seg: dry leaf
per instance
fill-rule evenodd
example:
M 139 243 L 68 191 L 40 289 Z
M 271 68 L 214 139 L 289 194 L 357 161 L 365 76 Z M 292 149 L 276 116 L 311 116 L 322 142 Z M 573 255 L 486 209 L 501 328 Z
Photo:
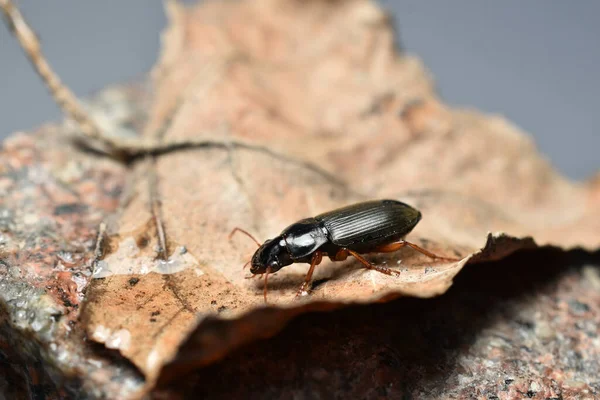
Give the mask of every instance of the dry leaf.
M 232 2 L 210 2 L 188 9 L 175 3 L 167 3 L 171 24 L 164 35 L 163 54 L 153 73 L 155 98 L 145 136 L 162 135 L 163 140 L 206 140 L 205 145 L 191 146 L 137 164 L 134 176 L 138 177 L 123 211 L 111 227 L 107 254 L 97 266 L 83 315 L 89 337 L 121 352 L 154 382 L 164 364 L 174 359 L 163 371 L 162 380 L 217 359 L 240 344 L 276 333 L 293 316 L 309 310 L 328 310 L 344 304 L 381 301 L 400 296 L 432 297 L 444 293 L 465 263 L 498 259 L 520 249 L 537 245 L 595 250 L 600 243 L 600 187 L 597 182 L 585 185 L 566 181 L 539 155 L 529 137 L 501 118 L 449 109 L 439 101 L 419 60 L 397 53 L 389 18 L 370 1 L 357 0 L 344 2 L 263 0 Z M 395 198 L 419 208 L 425 217 L 408 239 L 438 254 L 462 258 L 458 263 L 434 262 L 409 249 L 369 259 L 403 271 L 398 278 L 363 269 L 354 259 L 339 264 L 327 261 L 316 268 L 311 296 L 297 303 L 294 298 L 308 265 L 290 265 L 269 279 L 269 304 L 278 308 L 263 308 L 262 281 L 247 279 L 249 273 L 240 269 L 256 248 L 249 239 L 238 235 L 231 243 L 226 236 L 236 226 L 243 227 L 262 240 L 276 236 L 284 227 L 299 219 L 367 198 Z M 160 228 L 164 228 L 169 260 L 161 261 Z M 193 329 L 183 352 L 176 351 Z
M 191 143 L 132 163 L 119 211 L 108 220 L 108 234 L 98 248 L 105 251 L 89 277 L 94 259 L 94 226 L 115 210 L 124 172 L 123 166 L 79 152 L 67 160 L 65 155 L 75 150 L 60 143 L 51 146 L 18 136 L 5 145 L 0 190 L 12 194 L 2 199 L 1 227 L 6 234 L 0 279 L 12 289 L 2 295 L 16 307 L 25 294 L 47 303 L 40 333 L 63 338 L 79 320 L 89 340 L 119 352 L 144 374 L 146 388 L 218 359 L 239 345 L 275 334 L 292 318 L 304 312 L 332 310 L 349 304 L 385 301 L 399 296 L 432 297 L 445 293 L 464 264 L 499 259 L 520 249 L 541 246 L 595 250 L 600 245 L 600 177 L 584 185 L 567 181 L 539 156 L 528 137 L 501 118 L 450 109 L 440 102 L 419 60 L 398 53 L 388 17 L 373 3 L 366 0 L 334 1 L 259 0 L 231 2 L 211 1 L 190 9 L 169 1 L 170 26 L 164 35 L 163 53 L 153 72 L 154 97 L 144 137 Z M 294 296 L 309 266 L 292 264 L 269 279 L 269 307 L 263 307 L 263 281 L 249 279 L 242 267 L 256 248 L 244 235 L 227 240 L 232 227 L 242 227 L 262 240 L 273 237 L 292 222 L 350 203 L 377 198 L 399 199 L 419 208 L 424 217 L 408 239 L 438 254 L 462 259 L 458 262 L 435 262 L 409 249 L 369 257 L 370 261 L 403 271 L 399 278 L 365 270 L 353 258 L 341 263 L 324 262 L 315 270 L 311 295 L 298 301 Z M 126 386 L 129 394 L 139 391 L 139 372 L 128 365 L 127 374 L 103 366 L 104 359 L 90 359 L 89 365 L 76 367 L 112 394 Z M 36 283 L 26 291 L 15 290 L 20 281 Z M 58 361 L 64 348 L 49 349 Z M 82 359 L 94 352 L 81 345 Z M 68 344 L 84 342 L 74 334 Z M 44 140 L 57 139 L 50 130 Z M 48 321 L 56 316 L 59 327 Z M 43 148 L 44 155 L 30 154 Z

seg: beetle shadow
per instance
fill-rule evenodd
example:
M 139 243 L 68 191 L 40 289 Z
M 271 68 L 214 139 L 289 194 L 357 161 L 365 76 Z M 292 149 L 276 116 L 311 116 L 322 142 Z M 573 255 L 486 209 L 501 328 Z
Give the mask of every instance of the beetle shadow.
M 520 251 L 501 261 L 467 265 L 457 276 L 453 285 L 444 295 L 430 299 L 402 298 L 388 303 L 349 307 L 335 312 L 309 314 L 298 317 L 274 338 L 253 343 L 233 352 L 222 361 L 198 370 L 164 390 L 173 390 L 187 396 L 196 395 L 205 398 L 344 398 L 393 397 L 412 398 L 412 393 L 445 393 L 448 387 L 460 387 L 459 374 L 488 368 L 480 363 L 489 359 L 492 340 L 501 341 L 511 350 L 501 347 L 494 354 L 506 365 L 512 365 L 515 356 L 524 365 L 534 363 L 533 358 L 540 350 L 525 342 L 524 337 L 536 334 L 536 317 L 524 317 L 522 310 L 530 308 L 543 315 L 556 308 L 554 304 L 548 305 L 543 299 L 553 298 L 569 282 L 583 281 L 584 267 L 592 264 L 597 277 L 600 263 L 600 251 L 592 254 L 581 251 L 564 252 L 554 249 L 545 248 L 531 251 Z M 506 374 L 502 381 L 511 383 L 514 376 L 500 368 L 499 374 Z M 585 309 L 587 305 L 579 303 L 579 307 Z M 504 331 L 498 331 L 500 325 L 505 327 Z M 575 324 L 570 319 L 569 328 Z

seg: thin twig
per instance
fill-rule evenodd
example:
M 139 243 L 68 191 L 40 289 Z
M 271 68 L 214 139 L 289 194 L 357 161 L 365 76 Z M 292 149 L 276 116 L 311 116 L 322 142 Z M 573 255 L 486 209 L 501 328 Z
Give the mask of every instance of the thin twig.
M 151 213 L 155 223 L 156 233 L 158 241 L 159 249 L 158 251 L 160 259 L 167 260 L 169 252 L 167 246 L 167 241 L 161 214 L 161 209 L 158 191 L 158 180 L 156 175 L 155 160 L 152 156 L 148 156 L 147 162 L 148 168 L 148 190 Z

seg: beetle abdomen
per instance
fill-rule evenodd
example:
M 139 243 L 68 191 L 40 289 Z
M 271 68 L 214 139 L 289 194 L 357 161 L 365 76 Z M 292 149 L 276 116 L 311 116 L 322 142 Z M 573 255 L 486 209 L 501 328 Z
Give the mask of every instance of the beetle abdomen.
M 329 240 L 337 246 L 353 249 L 372 248 L 399 240 L 411 231 L 421 219 L 421 213 L 407 204 L 393 200 L 377 200 L 359 203 L 318 215 L 314 218 L 323 224 L 329 233 Z

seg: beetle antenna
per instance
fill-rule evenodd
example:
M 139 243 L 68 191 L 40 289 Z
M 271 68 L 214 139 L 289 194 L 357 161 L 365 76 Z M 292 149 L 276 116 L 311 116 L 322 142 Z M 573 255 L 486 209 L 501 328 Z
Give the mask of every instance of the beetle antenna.
M 259 248 L 261 244 L 259 243 L 257 239 L 256 239 L 248 232 L 238 227 L 235 227 L 231 232 L 229 235 L 229 240 L 231 240 L 234 234 L 238 231 L 246 235 L 250 238 L 256 243 Z
M 244 265 L 242 269 L 245 269 L 251 261 L 250 259 L 249 261 L 247 261 Z

